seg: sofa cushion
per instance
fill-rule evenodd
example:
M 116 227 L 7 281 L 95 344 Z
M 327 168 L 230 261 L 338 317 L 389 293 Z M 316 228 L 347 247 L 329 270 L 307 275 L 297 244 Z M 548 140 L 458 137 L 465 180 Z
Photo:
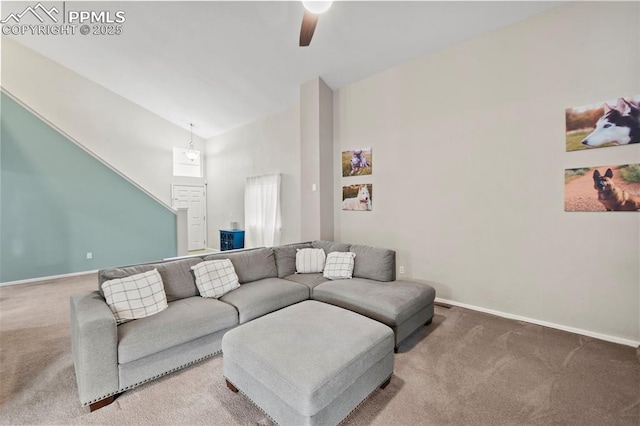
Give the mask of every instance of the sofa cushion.
M 240 286 L 237 275 L 234 269 L 233 265 L 229 259 L 221 259 L 217 260 L 211 260 L 202 262 L 192 267 L 196 280 L 196 284 L 201 297 L 218 298 Z
M 198 257 L 189 258 L 171 261 L 123 267 L 104 269 L 99 271 L 98 279 L 101 295 L 105 296 L 100 285 L 105 281 L 120 278 L 122 278 L 156 269 L 162 278 L 167 299 L 168 302 L 198 295 L 198 291 L 190 268 L 198 263 L 202 262 L 202 258 Z
M 323 273 L 324 277 L 331 280 L 344 279 L 351 279 L 353 274 L 355 253 L 351 252 L 333 252 L 328 255 Z
M 312 242 L 312 248 L 320 248 L 324 249 L 324 250 L 327 255 L 332 252 L 336 251 L 341 252 L 346 252 L 350 251 L 350 244 L 346 243 L 338 243 L 329 241 L 321 240 L 317 240 Z
M 328 279 L 324 277 L 322 273 L 318 273 L 314 274 L 294 274 L 284 277 L 284 279 L 302 284 L 308 287 L 311 292 L 316 286 L 320 284 L 328 281 Z
M 355 244 L 351 246 L 350 251 L 356 253 L 356 257 L 353 274 L 354 277 L 371 279 L 379 281 L 391 281 L 395 280 L 395 251 L 363 245 Z
M 190 297 L 197 296 L 198 292 L 193 275 L 190 268 L 195 265 L 203 261 L 201 257 L 190 258 L 165 262 L 157 264 L 157 268 L 163 280 L 168 302 Z
M 311 248 L 311 243 L 301 243 L 299 244 L 293 244 L 273 247 L 273 250 L 278 272 L 278 277 L 281 278 L 294 274 L 296 271 L 296 254 L 298 249 Z
M 128 321 L 148 317 L 164 310 L 167 308 L 167 301 L 161 276 L 155 268 L 153 270 L 123 278 L 116 279 L 103 282 L 101 286 L 105 295 L 106 302 L 114 315 L 118 325 Z
M 301 301 L 309 299 L 309 289 L 304 285 L 290 281 L 277 278 L 269 278 L 241 285 L 239 288 L 228 293 L 219 299 L 224 302 L 234 306 L 238 310 L 240 325 L 253 319 L 274 311 Z
M 209 260 L 228 259 L 232 262 L 240 283 L 241 284 L 247 283 L 267 278 L 274 278 L 278 276 L 274 253 L 270 248 L 261 248 L 257 249 L 228 253 L 223 252 L 205 257 L 204 260 Z
M 238 313 L 234 307 L 214 299 L 209 299 L 198 297 L 192 297 L 183 299 L 170 303 L 167 309 L 153 316 L 129 322 L 118 327 L 118 363 L 124 364 L 219 331 L 233 327 L 238 324 Z
M 296 273 L 321 273 L 324 269 L 326 255 L 323 249 L 305 248 L 303 249 L 298 249 L 296 256 Z
M 313 291 L 313 299 L 345 308 L 379 321 L 393 327 L 401 324 L 416 313 L 433 302 L 435 297 L 435 291 L 431 286 L 421 283 L 405 281 L 383 282 L 358 278 L 348 280 L 329 281 L 315 287 Z

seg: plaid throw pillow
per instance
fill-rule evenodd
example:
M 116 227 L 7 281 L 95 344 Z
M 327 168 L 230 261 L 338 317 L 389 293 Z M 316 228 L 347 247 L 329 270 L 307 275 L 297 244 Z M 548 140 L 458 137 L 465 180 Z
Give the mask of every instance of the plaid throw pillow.
M 133 275 L 125 278 L 110 280 L 103 282 L 102 289 L 107 303 L 114 315 L 118 324 L 132 320 L 146 317 L 162 311 L 168 307 L 164 286 L 160 275 L 156 269 L 140 274 Z
M 354 266 L 354 261 L 356 254 L 352 252 L 332 252 L 327 256 L 326 263 L 323 273 L 324 277 L 331 280 L 344 279 L 351 279 L 352 277 Z
M 319 249 L 309 248 L 305 248 L 301 249 L 298 249 L 296 255 L 296 273 L 319 273 L 323 271 L 326 257 L 324 249 L 320 248 Z
M 239 281 L 231 260 L 226 259 L 220 260 L 212 260 L 199 263 L 191 268 L 194 272 L 197 287 L 202 297 L 213 298 L 218 298 L 240 286 Z

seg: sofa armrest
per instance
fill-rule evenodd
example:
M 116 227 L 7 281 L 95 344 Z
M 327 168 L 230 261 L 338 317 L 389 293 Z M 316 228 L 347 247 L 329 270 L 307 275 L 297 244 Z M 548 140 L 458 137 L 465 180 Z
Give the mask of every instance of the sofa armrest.
M 70 304 L 72 349 L 80 401 L 83 405 L 92 404 L 118 392 L 119 388 L 119 381 L 117 351 L 117 326 L 115 318 L 104 299 L 99 292 L 96 291 L 82 295 L 71 296 Z

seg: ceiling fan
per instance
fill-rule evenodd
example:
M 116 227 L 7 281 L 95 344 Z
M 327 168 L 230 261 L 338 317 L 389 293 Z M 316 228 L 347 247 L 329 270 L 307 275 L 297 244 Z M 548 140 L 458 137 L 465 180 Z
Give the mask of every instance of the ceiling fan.
M 319 15 L 325 12 L 331 7 L 332 1 L 310 0 L 312 1 L 302 1 L 303 5 L 305 9 L 300 32 L 299 46 L 304 47 L 309 46 L 317 24 L 318 16 Z

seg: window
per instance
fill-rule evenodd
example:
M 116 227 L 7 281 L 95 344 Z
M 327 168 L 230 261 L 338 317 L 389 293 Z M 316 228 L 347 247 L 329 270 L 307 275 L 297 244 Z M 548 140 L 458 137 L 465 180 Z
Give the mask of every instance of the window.
M 190 160 L 185 154 L 185 148 L 173 147 L 173 175 L 175 176 L 194 177 L 201 178 L 202 176 L 201 158 L 200 151 L 197 151 L 199 156 L 194 160 Z

